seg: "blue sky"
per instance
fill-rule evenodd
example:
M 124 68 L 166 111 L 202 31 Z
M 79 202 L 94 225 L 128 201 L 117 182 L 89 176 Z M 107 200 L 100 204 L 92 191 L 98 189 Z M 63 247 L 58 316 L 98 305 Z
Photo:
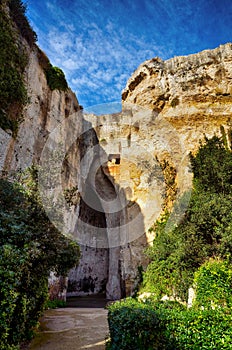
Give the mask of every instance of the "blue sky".
M 96 105 L 114 102 L 113 107 L 118 110 L 121 99 L 121 92 L 131 74 L 143 61 L 157 56 L 166 59 L 179 55 L 186 55 L 206 49 L 214 48 L 221 44 L 232 41 L 232 0 L 226 0 L 98 0 L 26 0 L 28 8 L 27 15 L 38 36 L 38 43 L 42 50 L 47 54 L 53 65 L 60 67 L 65 73 L 69 85 L 76 94 L 80 104 L 86 108 Z

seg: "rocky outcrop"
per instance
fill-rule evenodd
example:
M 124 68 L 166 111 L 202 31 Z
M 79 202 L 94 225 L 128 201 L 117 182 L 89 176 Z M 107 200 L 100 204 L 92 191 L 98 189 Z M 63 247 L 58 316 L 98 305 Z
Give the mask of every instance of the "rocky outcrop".
M 27 88 L 28 99 L 28 103 L 24 108 L 22 121 L 19 126 L 17 137 L 9 137 L 3 130 L 2 132 L 7 141 L 4 145 L 4 157 L 1 161 L 1 170 L 8 171 L 24 169 L 33 163 L 38 163 L 45 143 L 49 134 L 57 125 L 63 121 L 67 112 L 71 114 L 81 109 L 74 93 L 70 90 L 65 91 L 51 90 L 48 85 L 44 70 L 39 61 L 39 51 L 36 47 L 32 50 L 28 49 L 29 55 L 29 61 L 25 73 L 25 84 Z
M 197 54 L 186 56 L 175 57 L 166 61 L 156 58 L 145 62 L 134 72 L 122 94 L 123 105 L 123 109 L 133 108 L 133 106 L 140 107 L 151 110 L 162 119 L 167 121 L 179 134 L 187 150 L 193 150 L 197 148 L 199 140 L 205 132 L 209 137 L 218 131 L 221 125 L 226 127 L 231 125 L 232 97 L 232 44 L 228 43 L 213 50 L 206 50 Z
M 224 138 L 232 123 L 232 44 L 226 44 L 214 50 L 207 50 L 197 54 L 163 61 L 157 58 L 145 62 L 134 72 L 122 94 L 123 109 L 121 113 L 101 116 L 83 115 L 75 95 L 70 89 L 64 91 L 50 90 L 43 67 L 43 54 L 36 46 L 30 47 L 24 42 L 29 58 L 25 73 L 25 79 L 28 95 L 28 103 L 23 110 L 23 119 L 15 136 L 0 129 L 0 171 L 6 172 L 22 170 L 33 164 L 42 164 L 52 173 L 58 162 L 61 178 L 61 187 L 52 181 L 50 188 L 56 203 L 63 197 L 65 210 L 61 214 L 65 229 L 80 242 L 82 255 L 79 266 L 70 272 L 68 291 L 71 295 L 79 295 L 106 292 L 109 299 L 117 299 L 133 293 L 138 282 L 139 272 L 149 263 L 144 255 L 144 248 L 154 239 L 153 224 L 165 208 L 172 209 L 185 192 L 185 200 L 171 216 L 167 228 L 178 223 L 187 208 L 191 190 L 192 176 L 189 167 L 188 155 L 190 151 L 195 152 L 204 136 L 210 137 L 223 132 Z M 51 159 L 45 155 L 64 148 L 62 158 Z
M 98 117 L 91 115 L 85 117 L 93 124 L 101 146 L 108 156 L 107 162 L 102 161 L 102 167 L 107 176 L 111 178 L 116 186 L 118 195 L 123 192 L 123 219 L 120 223 L 120 234 L 124 239 L 116 255 L 109 264 L 116 271 L 120 271 L 120 275 L 124 285 L 124 291 L 128 296 L 133 290 L 137 282 L 138 270 L 147 264 L 143 251 L 146 245 L 154 239 L 152 225 L 164 209 L 171 209 L 176 206 L 167 225 L 167 229 L 177 224 L 187 209 L 192 187 L 192 176 L 189 164 L 189 153 L 197 150 L 200 141 L 215 134 L 226 136 L 228 130 L 232 124 L 232 44 L 225 44 L 214 50 L 208 50 L 192 55 L 184 57 L 176 57 L 167 61 L 156 58 L 145 62 L 134 72 L 122 94 L 123 111 L 117 114 Z M 185 200 L 178 204 L 185 192 Z

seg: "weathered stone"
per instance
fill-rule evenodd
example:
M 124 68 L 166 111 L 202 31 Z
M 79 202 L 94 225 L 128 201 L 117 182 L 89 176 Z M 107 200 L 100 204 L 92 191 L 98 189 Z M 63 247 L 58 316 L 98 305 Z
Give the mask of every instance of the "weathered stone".
M 197 150 L 200 140 L 228 130 L 232 124 L 232 44 L 226 44 L 214 50 L 207 50 L 200 53 L 184 57 L 176 57 L 166 61 L 156 58 L 145 62 L 134 72 L 122 94 L 123 109 L 121 113 L 102 116 L 87 115 L 83 116 L 77 112 L 81 109 L 75 96 L 70 90 L 63 92 L 50 90 L 41 63 L 41 52 L 35 47 L 29 50 L 29 63 L 26 69 L 25 78 L 30 101 L 24 110 L 23 121 L 20 125 L 17 137 L 13 139 L 10 135 L 1 130 L 0 135 L 0 170 L 5 171 L 24 169 L 34 163 L 39 164 L 47 141 L 56 127 L 61 125 L 65 126 L 63 132 L 55 134 L 49 147 L 59 147 L 59 143 L 64 143 L 66 153 L 60 170 L 62 174 L 62 187 L 68 206 L 67 212 L 63 213 L 66 229 L 80 241 L 82 253 L 80 265 L 69 273 L 69 292 L 73 295 L 91 294 L 106 291 L 108 299 L 116 299 L 132 294 L 138 282 L 138 269 L 146 266 L 148 262 L 143 253 L 144 249 L 155 237 L 151 227 L 165 208 L 172 209 L 178 198 L 186 191 L 191 191 L 192 174 L 189 168 L 188 154 Z M 177 224 L 187 207 L 188 197 L 181 213 L 172 215 L 168 227 Z M 71 121 L 71 115 L 75 115 L 75 124 Z M 70 144 L 74 134 L 79 136 Z M 55 198 L 60 197 L 57 191 Z
M 165 208 L 172 209 L 173 205 L 184 192 L 189 191 L 185 204 L 178 215 L 172 214 L 168 227 L 177 224 L 187 208 L 192 184 L 192 176 L 189 165 L 188 153 L 197 151 L 200 140 L 204 140 L 204 136 L 211 137 L 215 134 L 220 135 L 223 128 L 226 134 L 232 123 L 231 115 L 232 109 L 232 44 L 225 44 L 214 50 L 208 50 L 192 55 L 184 57 L 178 57 L 165 61 L 156 58 L 145 62 L 134 72 L 122 94 L 123 106 L 122 113 L 97 117 L 90 115 L 85 117 L 94 125 L 101 146 L 109 157 L 107 163 L 102 165 L 104 171 L 112 180 L 124 194 L 124 201 L 128 202 L 124 211 L 122 226 L 130 221 L 141 213 L 142 217 L 140 224 L 144 226 L 143 230 L 131 225 L 121 230 L 127 244 L 120 250 L 120 254 L 116 260 L 120 261 L 120 272 L 126 294 L 132 293 L 136 278 L 137 268 L 141 265 L 146 266 L 147 262 L 142 252 L 147 243 L 153 240 L 153 232 L 149 229 Z M 146 232 L 146 237 L 142 241 L 142 232 Z
M 59 276 L 60 277 L 56 276 L 53 272 L 51 272 L 48 281 L 48 287 L 50 300 L 59 300 L 66 301 L 67 289 L 68 285 L 68 281 L 67 277 Z

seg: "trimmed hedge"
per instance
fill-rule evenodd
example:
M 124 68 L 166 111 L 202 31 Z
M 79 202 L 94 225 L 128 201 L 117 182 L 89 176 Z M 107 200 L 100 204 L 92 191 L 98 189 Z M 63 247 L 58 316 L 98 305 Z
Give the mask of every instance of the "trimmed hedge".
M 169 302 L 144 304 L 135 300 L 129 298 L 122 302 L 117 302 L 110 306 L 108 317 L 110 333 L 110 342 L 107 349 L 114 350 L 197 350 L 201 349 L 210 350 L 227 350 L 231 349 L 232 339 L 231 329 L 232 325 L 232 319 L 231 310 L 224 308 L 213 310 L 198 310 L 192 309 L 188 310 L 175 303 Z
M 146 350 L 156 349 L 158 344 L 162 342 L 161 335 L 162 323 L 155 310 L 149 305 L 137 302 L 135 299 L 129 298 L 124 301 L 112 304 L 109 308 L 108 319 L 111 339 L 110 350 L 141 350 L 148 349 Z
M 174 338 L 176 344 L 174 349 L 183 350 L 197 350 L 201 349 L 210 350 L 227 350 L 231 349 L 232 339 L 231 326 L 232 328 L 232 317 L 230 309 L 202 310 L 197 310 L 191 309 L 180 312 L 172 312 L 169 316 L 171 317 L 167 324 L 167 330 L 170 336 Z

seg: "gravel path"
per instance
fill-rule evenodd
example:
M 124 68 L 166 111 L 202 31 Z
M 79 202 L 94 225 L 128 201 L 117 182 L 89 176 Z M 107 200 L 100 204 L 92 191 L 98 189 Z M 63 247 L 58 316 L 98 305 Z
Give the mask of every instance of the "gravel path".
M 105 340 L 108 335 L 107 312 L 103 307 L 69 307 L 67 308 L 63 308 L 46 311 L 41 321 L 40 331 L 35 338 L 30 346 L 29 350 L 82 350 L 86 349 L 95 350 L 105 350 Z

